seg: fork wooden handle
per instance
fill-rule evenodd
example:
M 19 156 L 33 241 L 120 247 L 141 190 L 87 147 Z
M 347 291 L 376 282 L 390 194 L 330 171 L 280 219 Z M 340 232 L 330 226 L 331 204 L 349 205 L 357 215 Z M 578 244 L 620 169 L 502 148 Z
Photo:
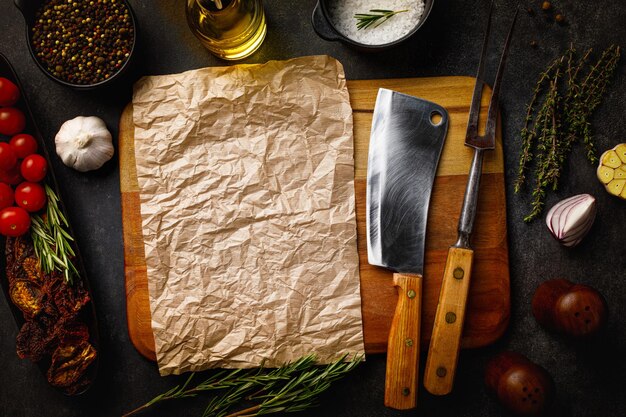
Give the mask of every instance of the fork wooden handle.
M 473 250 L 453 247 L 449 249 L 443 278 L 425 370 L 424 379 L 424 386 L 431 393 L 437 395 L 444 395 L 450 393 L 453 386 L 460 346 L 460 341 L 464 322 L 468 292 L 471 274 L 473 255 Z
M 417 397 L 420 339 L 421 300 L 422 292 L 422 276 L 395 273 L 393 277 L 394 283 L 398 288 L 398 300 L 392 321 L 388 342 L 385 385 L 385 406 L 392 408 L 402 410 L 415 408 Z

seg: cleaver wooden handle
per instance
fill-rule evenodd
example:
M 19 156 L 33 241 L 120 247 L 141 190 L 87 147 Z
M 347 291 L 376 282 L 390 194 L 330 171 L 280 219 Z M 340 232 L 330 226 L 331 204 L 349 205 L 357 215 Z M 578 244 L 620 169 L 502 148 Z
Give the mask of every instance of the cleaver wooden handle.
M 392 321 L 388 340 L 385 387 L 385 406 L 401 410 L 411 409 L 416 407 L 420 341 L 421 302 L 422 292 L 422 276 L 418 275 L 402 274 L 395 273 L 393 277 L 394 285 L 398 287 L 398 300 Z
M 452 389 L 457 364 L 464 321 L 472 267 L 473 251 L 470 249 L 451 247 L 448 253 L 434 324 L 424 375 L 424 386 L 431 393 L 437 395 L 444 395 L 450 393 Z

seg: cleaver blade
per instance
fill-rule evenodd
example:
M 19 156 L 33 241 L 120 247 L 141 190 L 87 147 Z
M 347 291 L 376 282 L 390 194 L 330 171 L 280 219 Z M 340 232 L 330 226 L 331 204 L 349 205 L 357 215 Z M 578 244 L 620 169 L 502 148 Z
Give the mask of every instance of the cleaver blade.
M 419 338 L 421 299 L 421 283 L 424 266 L 424 252 L 428 212 L 431 193 L 448 126 L 448 114 L 443 107 L 428 101 L 386 89 L 379 89 L 374 110 L 369 149 L 367 178 L 366 215 L 368 263 L 394 270 L 394 283 L 398 288 L 399 297 L 391 326 L 387 351 L 387 371 L 385 385 L 385 406 L 398 409 L 408 409 L 416 407 L 417 382 L 419 358 Z

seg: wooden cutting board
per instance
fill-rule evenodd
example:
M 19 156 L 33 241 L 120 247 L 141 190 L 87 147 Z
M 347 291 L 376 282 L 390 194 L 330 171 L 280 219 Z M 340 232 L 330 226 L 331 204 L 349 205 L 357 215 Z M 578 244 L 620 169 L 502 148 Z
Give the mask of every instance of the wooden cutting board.
M 367 159 L 372 114 L 378 88 L 383 87 L 423 98 L 441 104 L 449 113 L 449 130 L 439 166 L 431 200 L 427 234 L 423 293 L 422 342 L 426 347 L 431 333 L 448 247 L 456 241 L 456 229 L 473 151 L 464 146 L 465 128 L 475 79 L 467 77 L 436 77 L 432 78 L 347 81 L 354 118 L 355 177 L 358 242 L 365 349 L 367 353 L 385 353 L 389 328 L 397 297 L 392 281 L 392 273 L 382 268 L 371 266 L 367 263 L 365 220 Z M 475 258 L 466 320 L 462 342 L 464 348 L 485 346 L 500 337 L 508 325 L 510 308 L 510 297 L 503 159 L 500 129 L 498 128 L 496 150 L 486 155 L 473 243 Z M 136 174 L 132 109 L 130 104 L 121 115 L 119 137 L 120 173 L 128 327 L 130 339 L 141 354 L 155 361 L 154 343 L 151 326 L 145 258 L 141 224 L 139 191 Z M 489 94 L 486 90 L 483 98 L 481 120 L 485 120 Z

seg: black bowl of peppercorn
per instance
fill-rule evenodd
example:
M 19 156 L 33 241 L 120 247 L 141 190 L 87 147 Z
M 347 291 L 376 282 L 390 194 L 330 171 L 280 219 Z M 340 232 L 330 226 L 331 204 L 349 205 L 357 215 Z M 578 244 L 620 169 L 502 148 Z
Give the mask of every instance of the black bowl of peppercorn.
M 122 0 L 14 0 L 15 4 L 21 12 L 26 22 L 27 37 L 29 50 L 36 63 L 45 74 L 58 83 L 79 90 L 89 90 L 112 84 L 126 73 L 131 64 L 137 38 L 136 19 L 128 1 Z

